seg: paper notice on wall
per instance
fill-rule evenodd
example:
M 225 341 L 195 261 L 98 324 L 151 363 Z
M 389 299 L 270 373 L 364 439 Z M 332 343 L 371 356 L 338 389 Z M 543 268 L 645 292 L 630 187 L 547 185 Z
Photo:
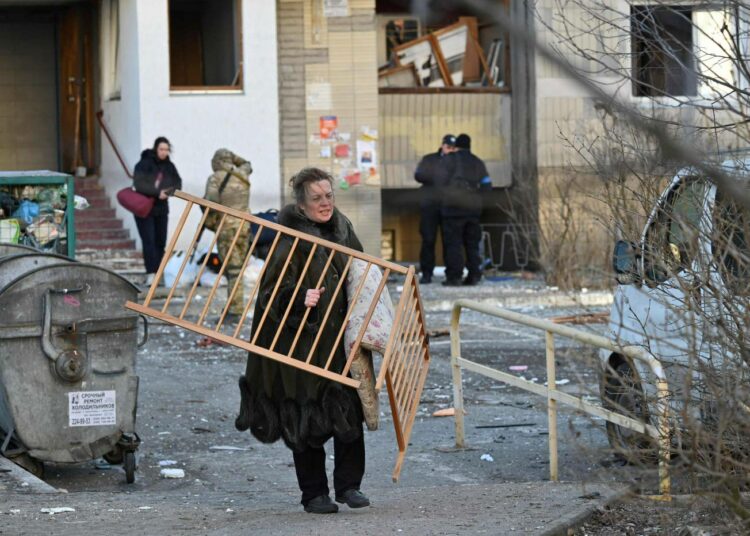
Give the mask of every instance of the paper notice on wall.
M 82 392 L 69 392 L 69 427 L 88 426 L 95 426 L 116 425 L 116 391 L 84 391 Z
M 334 149 L 335 157 L 338 158 L 348 158 L 350 154 L 350 148 L 349 144 L 337 144 Z
M 324 0 L 323 5 L 323 13 L 325 17 L 345 17 L 349 16 L 349 4 L 348 0 Z
M 337 116 L 330 115 L 328 116 L 321 116 L 319 120 L 319 129 L 320 139 L 325 140 L 335 138 L 336 129 L 338 125 Z
M 356 146 L 357 148 L 357 163 L 359 168 L 362 169 L 368 170 L 373 167 L 377 167 L 377 163 L 376 142 L 367 140 L 357 140 Z

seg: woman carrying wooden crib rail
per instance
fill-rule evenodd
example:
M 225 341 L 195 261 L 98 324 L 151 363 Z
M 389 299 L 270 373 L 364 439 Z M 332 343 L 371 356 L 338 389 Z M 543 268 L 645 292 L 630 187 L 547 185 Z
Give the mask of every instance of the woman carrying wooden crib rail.
M 339 507 L 330 499 L 325 466 L 324 444 L 333 437 L 335 459 L 333 475 L 336 501 L 354 508 L 369 506 L 369 499 L 359 491 L 365 468 L 365 451 L 362 427 L 363 415 L 357 392 L 352 388 L 249 352 L 245 376 L 240 377 L 241 406 L 235 425 L 240 430 L 249 430 L 261 442 L 272 443 L 281 438 L 292 451 L 304 509 L 311 513 L 336 513 Z M 345 275 L 347 257 L 306 241 L 295 241 L 291 236 L 283 235 L 267 262 L 254 312 L 251 338 L 256 345 L 340 373 L 346 364 L 343 338 L 338 337 L 347 313 L 346 285 L 338 285 Z M 280 210 L 278 222 L 282 225 L 359 251 L 363 248 L 348 218 L 336 208 L 332 176 L 318 168 L 304 168 L 290 180 L 296 201 Z

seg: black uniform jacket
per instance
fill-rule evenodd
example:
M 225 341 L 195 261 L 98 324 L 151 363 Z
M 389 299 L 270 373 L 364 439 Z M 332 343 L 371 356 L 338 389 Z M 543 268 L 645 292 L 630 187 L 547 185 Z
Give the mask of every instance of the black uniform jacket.
M 482 195 L 481 190 L 491 190 L 491 180 L 485 165 L 483 161 L 468 150 L 460 150 L 445 157 L 448 176 L 444 190 L 442 206 L 442 213 L 443 217 L 469 218 L 480 217 L 482 210 Z

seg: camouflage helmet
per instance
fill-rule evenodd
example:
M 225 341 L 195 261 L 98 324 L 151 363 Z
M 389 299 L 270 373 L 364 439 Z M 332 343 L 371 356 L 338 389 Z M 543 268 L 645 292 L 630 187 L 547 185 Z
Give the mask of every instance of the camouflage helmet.
M 214 154 L 211 162 L 212 168 L 215 171 L 225 170 L 233 168 L 233 161 L 235 157 L 233 152 L 225 148 L 222 148 L 217 150 Z

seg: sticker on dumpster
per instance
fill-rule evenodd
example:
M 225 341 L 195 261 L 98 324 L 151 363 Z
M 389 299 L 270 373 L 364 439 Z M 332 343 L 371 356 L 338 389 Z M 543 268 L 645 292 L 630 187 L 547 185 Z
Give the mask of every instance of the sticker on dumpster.
M 83 392 L 72 392 L 68 393 L 69 401 L 69 427 L 84 426 L 93 426 L 112 425 L 116 424 L 116 391 L 85 391 Z

